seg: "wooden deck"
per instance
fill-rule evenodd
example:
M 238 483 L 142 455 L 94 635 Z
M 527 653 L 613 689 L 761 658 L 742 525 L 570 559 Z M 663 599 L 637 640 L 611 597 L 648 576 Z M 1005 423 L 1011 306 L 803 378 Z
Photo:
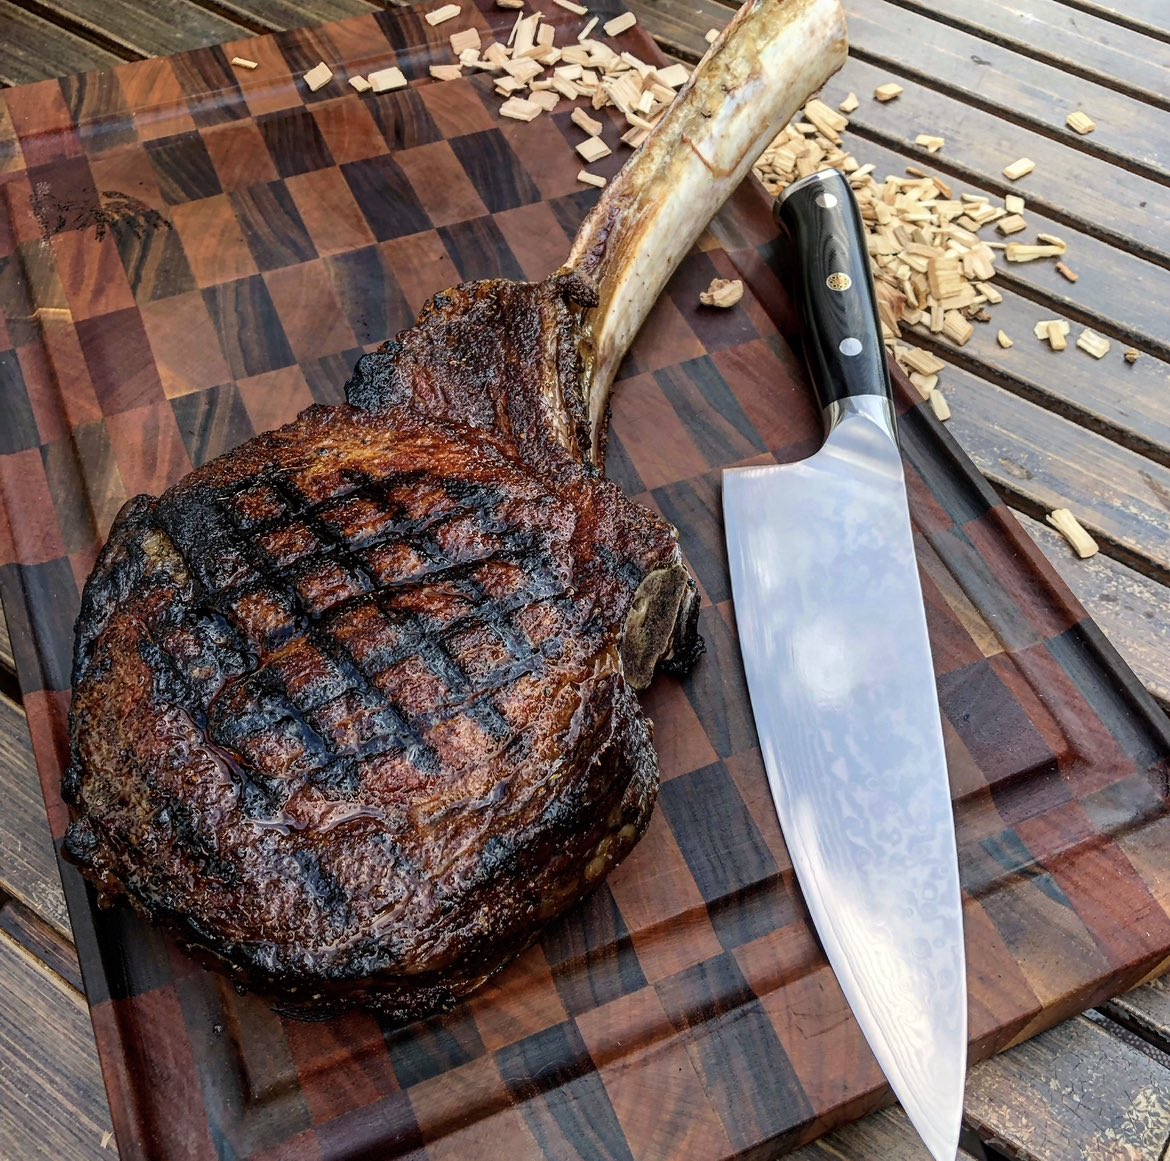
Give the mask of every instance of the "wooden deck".
M 1005 300 L 961 351 L 924 333 L 917 339 L 949 363 L 941 382 L 953 413 L 950 428 L 1156 698 L 1170 704 L 1170 353 L 1170 7 L 1160 0 L 846 0 L 852 44 L 848 65 L 825 91 L 831 104 L 853 89 L 862 99 L 845 141 L 858 160 L 897 175 L 909 164 L 943 174 L 959 192 L 1012 193 L 1001 169 L 1021 155 L 1036 160 L 1036 171 L 1021 182 L 1030 230 L 1055 232 L 1068 242 L 1067 263 L 1080 277 L 1069 283 L 1047 261 L 1002 268 L 995 283 Z M 116 1151 L 19 695 L 7 628 L 0 622 L 0 886 L 0 1156 L 16 1159 L 112 1157 Z M 1057 1161 L 1097 1158 L 1161 1159 L 1170 1147 L 1170 979 L 1162 979 L 1069 1022 L 972 1070 L 967 1103 L 971 1155 Z M 0 0 L 0 84 L 13 85 L 371 10 L 363 0 L 154 0 L 148 7 L 130 0 L 42 0 L 26 5 Z M 732 10 L 714 0 L 630 0 L 629 6 L 671 55 L 692 60 L 702 54 L 706 29 L 724 24 Z M 899 1111 L 876 1115 L 798 1153 L 799 1158 L 915 1158 L 923 1155 Z M 1071 347 L 1059 355 L 1032 338 L 1033 323 L 1054 316 L 1094 329 L 1114 344 L 1101 362 Z M 1041 518 L 1056 506 L 1070 508 L 1101 544 L 1101 554 L 1082 562 Z M 1065 117 L 1077 108 L 1090 114 L 1098 129 L 1084 138 L 1065 128 Z M 903 95 L 887 105 L 868 99 L 875 85 L 890 79 L 903 86 Z M 945 137 L 943 152 L 931 156 L 913 142 L 921 132 Z M 994 342 L 1000 327 L 1017 341 L 1009 352 Z M 1140 352 L 1132 367 L 1120 355 L 1127 346 Z

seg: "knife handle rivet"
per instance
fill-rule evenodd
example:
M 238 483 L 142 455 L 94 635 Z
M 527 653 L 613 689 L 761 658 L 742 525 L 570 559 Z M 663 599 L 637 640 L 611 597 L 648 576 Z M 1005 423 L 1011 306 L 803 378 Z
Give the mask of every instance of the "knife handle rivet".
M 847 337 L 840 342 L 839 347 L 840 352 L 846 356 L 855 356 L 862 352 L 863 346 L 860 340 L 854 337 Z
M 817 205 L 824 209 L 830 209 L 835 208 L 838 204 L 838 200 L 836 196 L 828 192 L 822 192 L 815 199 Z

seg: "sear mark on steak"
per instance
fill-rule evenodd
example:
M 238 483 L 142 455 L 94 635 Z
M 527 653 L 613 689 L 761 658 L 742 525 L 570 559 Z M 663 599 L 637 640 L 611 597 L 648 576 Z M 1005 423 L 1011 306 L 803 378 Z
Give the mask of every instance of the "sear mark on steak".
M 446 1008 L 516 955 L 548 922 L 590 891 L 635 844 L 648 823 L 659 778 L 649 725 L 634 696 L 660 664 L 685 669 L 701 648 L 694 633 L 698 602 L 672 528 L 606 480 L 592 460 L 583 392 L 581 310 L 594 299 L 585 279 L 559 276 L 538 284 L 472 283 L 435 296 L 415 327 L 361 362 L 348 389 L 353 405 L 313 409 L 195 471 L 158 498 L 136 497 L 120 512 L 84 593 L 77 629 L 67 799 L 76 810 L 65 848 L 109 902 L 124 896 L 145 916 L 172 924 L 190 947 L 289 1009 L 326 1012 L 360 1002 L 403 1020 Z

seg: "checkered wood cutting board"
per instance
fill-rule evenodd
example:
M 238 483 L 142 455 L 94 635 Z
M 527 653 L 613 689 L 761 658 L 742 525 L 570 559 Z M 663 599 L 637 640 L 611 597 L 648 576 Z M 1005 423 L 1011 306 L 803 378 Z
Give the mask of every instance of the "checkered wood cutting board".
M 819 422 L 790 340 L 796 321 L 776 272 L 785 262 L 761 191 L 745 186 L 683 264 L 621 368 L 607 470 L 631 494 L 675 523 L 702 591 L 706 655 L 686 680 L 659 679 L 647 695 L 664 785 L 649 833 L 625 864 L 513 966 L 448 1016 L 396 1030 L 365 1013 L 317 1024 L 283 1020 L 255 997 L 243 997 L 122 909 L 99 913 L 75 871 L 62 868 L 122 1155 L 189 1158 L 534 1157 L 768 1157 L 883 1103 L 889 1096 L 812 935 L 768 795 L 737 651 L 717 496 L 723 466 L 805 457 L 819 444 Z M 157 493 L 197 465 L 316 402 L 337 403 L 355 359 L 406 326 L 433 291 L 482 275 L 538 279 L 557 267 L 598 192 L 580 188 L 568 109 L 526 124 L 500 121 L 487 76 L 436 84 L 426 66 L 450 61 L 449 31 L 472 24 L 498 38 L 514 17 L 484 5 L 435 30 L 415 11 L 390 12 L 6 91 L 0 98 L 0 392 L 0 578 L 54 834 L 60 840 L 72 626 L 82 585 L 117 508 L 137 492 Z M 903 436 L 956 804 L 969 944 L 972 1054 L 977 1060 L 1136 982 L 1170 957 L 1170 832 L 1166 726 L 1153 704 L 981 478 L 898 376 Z M 320 59 L 344 76 L 397 62 L 412 83 L 402 92 L 359 96 L 339 82 L 312 95 L 297 78 Z M 697 294 L 715 276 L 744 277 L 749 293 L 733 311 L 701 309 Z M 637 28 L 619 42 L 649 60 L 656 51 Z M 544 9 L 567 40 L 578 22 L 552 4 Z M 253 74 L 229 67 L 236 52 L 261 63 Z M 625 149 L 593 168 L 613 174 Z

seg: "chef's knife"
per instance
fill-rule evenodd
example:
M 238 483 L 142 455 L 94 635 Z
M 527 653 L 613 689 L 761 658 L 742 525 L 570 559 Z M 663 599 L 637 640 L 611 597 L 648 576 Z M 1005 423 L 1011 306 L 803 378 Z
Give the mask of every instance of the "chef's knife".
M 832 170 L 793 183 L 774 208 L 793 240 L 806 329 L 806 357 L 829 434 L 818 453 L 798 463 L 727 470 L 722 478 L 725 527 L 739 640 L 768 781 L 795 871 L 819 937 L 860 1028 L 912 1123 L 935 1158 L 954 1161 L 960 1132 L 966 1059 L 966 982 L 961 902 L 953 818 L 937 696 L 889 382 L 861 219 L 848 182 Z

